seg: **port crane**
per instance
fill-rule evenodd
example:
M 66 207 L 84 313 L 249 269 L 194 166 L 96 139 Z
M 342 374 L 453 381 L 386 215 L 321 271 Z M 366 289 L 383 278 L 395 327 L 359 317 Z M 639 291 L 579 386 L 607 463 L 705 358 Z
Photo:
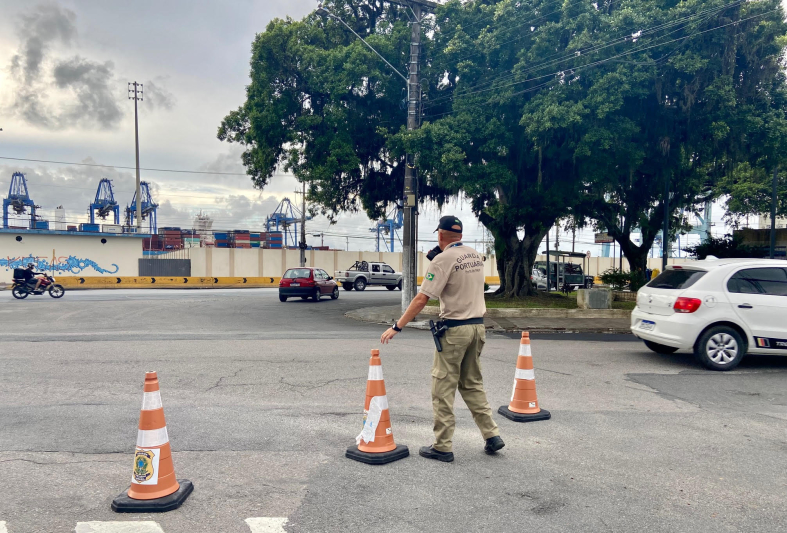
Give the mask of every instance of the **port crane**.
M 143 220 L 148 220 L 149 224 L 149 233 L 153 234 L 157 234 L 157 212 L 158 204 L 153 201 L 148 182 L 143 181 L 140 183 L 141 199 L 141 211 Z M 126 207 L 126 225 L 130 228 L 135 227 L 136 212 L 137 204 L 137 196 L 135 192 L 131 205 Z
M 377 234 L 377 246 L 376 251 L 386 251 L 395 252 L 395 246 L 396 232 L 403 228 L 403 209 L 397 205 L 383 220 L 379 220 L 375 226 L 370 228 L 370 232 Z M 390 236 L 390 244 L 386 243 L 386 237 Z M 381 250 L 381 239 L 383 246 Z
M 284 236 L 284 247 L 297 247 L 299 242 L 298 235 L 298 225 L 303 221 L 303 216 L 300 210 L 298 210 L 288 198 L 284 198 L 279 204 L 274 212 L 267 217 L 266 222 L 266 232 L 282 232 Z M 306 216 L 305 220 L 310 220 L 314 217 Z
M 27 213 L 27 208 L 30 208 L 30 216 L 29 229 L 35 229 L 35 223 L 37 218 L 36 209 L 40 209 L 30 197 L 26 180 L 25 175 L 20 172 L 15 172 L 12 176 L 9 189 L 8 197 L 3 200 L 3 229 L 9 228 L 9 208 L 13 209 L 15 215 L 23 215 Z
M 95 198 L 89 207 L 89 212 L 90 224 L 95 224 L 96 215 L 104 221 L 110 214 L 114 214 L 114 224 L 120 224 L 120 209 L 119 205 L 115 199 L 111 181 L 104 177 L 99 183 Z

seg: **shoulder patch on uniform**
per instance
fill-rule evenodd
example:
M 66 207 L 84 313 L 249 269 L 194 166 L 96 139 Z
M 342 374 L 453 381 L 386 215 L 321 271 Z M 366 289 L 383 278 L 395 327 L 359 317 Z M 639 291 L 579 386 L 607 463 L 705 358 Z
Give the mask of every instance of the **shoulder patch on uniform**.
M 426 276 L 426 280 L 431 281 L 433 281 L 435 277 L 433 273 L 427 273 Z

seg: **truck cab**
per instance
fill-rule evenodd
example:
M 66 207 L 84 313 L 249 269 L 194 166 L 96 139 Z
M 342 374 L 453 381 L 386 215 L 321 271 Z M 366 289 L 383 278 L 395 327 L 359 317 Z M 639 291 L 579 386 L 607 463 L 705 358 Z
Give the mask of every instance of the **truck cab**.
M 354 289 L 358 291 L 363 291 L 368 286 L 384 286 L 389 290 L 402 289 L 402 274 L 397 272 L 391 267 L 385 263 L 377 262 L 358 261 L 348 269 L 335 271 L 335 279 L 345 290 L 350 291 Z

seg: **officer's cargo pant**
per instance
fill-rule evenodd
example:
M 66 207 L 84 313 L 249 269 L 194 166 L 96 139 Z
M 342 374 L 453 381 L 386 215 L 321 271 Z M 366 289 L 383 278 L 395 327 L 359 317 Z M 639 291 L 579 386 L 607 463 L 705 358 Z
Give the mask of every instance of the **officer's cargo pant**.
M 492 418 L 492 412 L 484 390 L 480 362 L 480 357 L 485 341 L 485 329 L 483 325 L 466 325 L 449 329 L 442 339 L 443 352 L 435 351 L 432 373 L 432 397 L 434 416 L 435 450 L 446 452 L 452 451 L 452 439 L 455 427 L 455 419 L 453 408 L 457 387 L 482 434 L 484 439 L 499 435 L 498 427 Z

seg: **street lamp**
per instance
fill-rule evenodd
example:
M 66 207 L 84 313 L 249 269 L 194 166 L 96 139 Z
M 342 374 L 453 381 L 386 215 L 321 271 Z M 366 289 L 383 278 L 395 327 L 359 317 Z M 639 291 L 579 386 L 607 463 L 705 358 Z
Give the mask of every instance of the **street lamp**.
M 319 233 L 315 234 L 312 234 L 313 237 L 320 237 L 321 239 L 321 247 L 324 247 L 324 233 Z

